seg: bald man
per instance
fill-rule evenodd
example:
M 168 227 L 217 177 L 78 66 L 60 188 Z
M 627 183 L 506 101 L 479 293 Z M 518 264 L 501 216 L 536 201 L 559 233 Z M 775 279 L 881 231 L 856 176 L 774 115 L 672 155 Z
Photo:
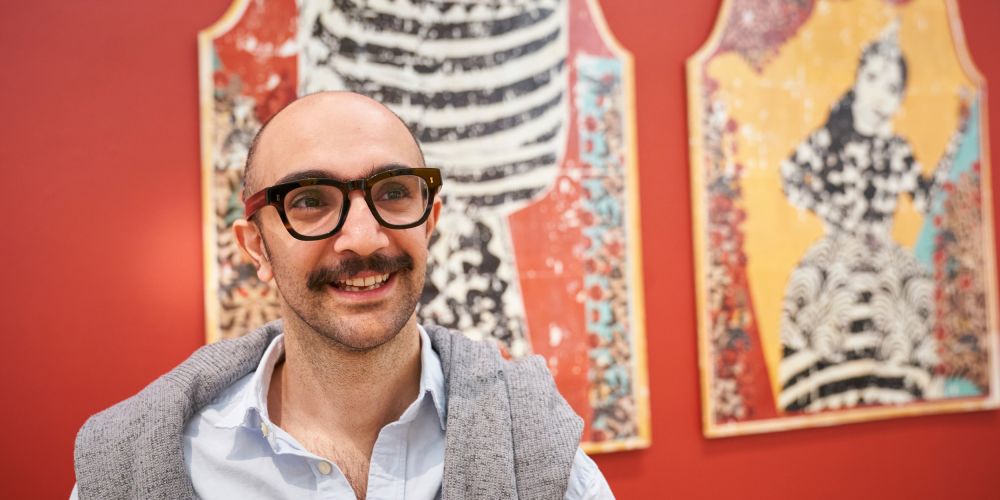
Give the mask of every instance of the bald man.
M 358 94 L 328 92 L 302 97 L 278 113 L 255 137 L 246 165 L 245 217 L 233 225 L 236 241 L 263 281 L 273 281 L 280 292 L 282 319 L 240 338 L 207 346 L 136 395 L 90 418 L 77 436 L 75 455 L 77 482 L 72 498 L 355 498 L 382 499 L 613 498 L 608 485 L 595 464 L 577 448 L 583 424 L 558 393 L 541 357 L 506 362 L 495 347 L 433 325 L 418 326 L 415 311 L 423 287 L 429 242 L 440 214 L 442 178 L 439 170 L 426 167 L 420 147 L 404 123 L 383 105 Z

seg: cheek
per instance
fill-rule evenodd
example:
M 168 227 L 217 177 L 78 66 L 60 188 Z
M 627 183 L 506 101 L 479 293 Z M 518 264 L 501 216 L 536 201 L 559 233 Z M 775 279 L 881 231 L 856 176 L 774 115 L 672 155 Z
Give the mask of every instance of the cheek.
M 296 240 L 286 233 L 282 235 L 273 236 L 269 241 L 269 245 L 271 264 L 278 273 L 286 274 L 314 268 L 321 262 L 325 240 L 314 242 Z
M 424 262 L 428 253 L 428 249 L 429 237 L 427 236 L 425 226 L 417 226 L 419 227 L 403 230 L 397 235 L 396 242 L 400 249 L 412 257 L 416 261 Z
M 879 100 L 878 104 L 880 109 L 890 111 L 894 110 L 899 107 L 903 96 L 898 92 L 886 89 L 881 92 L 879 96 Z
M 891 105 L 892 109 L 897 109 L 901 104 L 903 95 L 899 94 L 894 94 L 891 98 Z
M 860 105 L 865 106 L 869 106 L 874 100 L 876 91 L 871 84 L 866 82 L 864 83 L 859 83 L 855 89 L 855 102 Z

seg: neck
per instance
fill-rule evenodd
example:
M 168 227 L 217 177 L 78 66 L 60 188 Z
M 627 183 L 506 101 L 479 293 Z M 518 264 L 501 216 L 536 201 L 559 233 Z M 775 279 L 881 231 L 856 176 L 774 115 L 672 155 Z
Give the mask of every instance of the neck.
M 417 396 L 420 376 L 420 339 L 415 317 L 411 317 L 398 334 L 386 343 L 367 351 L 351 351 L 322 336 L 304 324 L 285 321 L 285 359 L 275 368 L 268 393 L 268 409 L 271 420 L 295 437 L 313 452 L 332 458 L 338 448 L 350 441 L 359 450 L 366 450 L 369 455 L 379 432 L 383 426 L 397 419 Z

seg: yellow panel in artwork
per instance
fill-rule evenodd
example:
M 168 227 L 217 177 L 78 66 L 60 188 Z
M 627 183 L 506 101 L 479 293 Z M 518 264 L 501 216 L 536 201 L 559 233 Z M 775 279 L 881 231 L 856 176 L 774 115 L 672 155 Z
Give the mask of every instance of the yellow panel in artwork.
M 893 123 L 893 130 L 908 140 L 925 172 L 935 168 L 957 124 L 962 91 L 972 87 L 955 56 L 944 3 L 923 1 L 907 9 L 895 9 L 882 1 L 818 1 L 813 15 L 759 74 L 733 52 L 716 57 L 708 66 L 708 74 L 720 84 L 721 100 L 729 104 L 728 114 L 741 126 L 735 160 L 745 168 L 742 186 L 747 216 L 745 228 L 749 278 L 761 340 L 775 395 L 779 392 L 776 376 L 781 358 L 780 317 L 786 281 L 804 253 L 824 232 L 818 216 L 794 208 L 783 194 L 778 167 L 812 131 L 824 123 L 833 104 L 852 87 L 861 50 L 897 21 L 900 47 L 908 64 L 907 92 Z M 896 209 L 893 237 L 903 246 L 911 248 L 924 221 L 905 195 Z M 914 96 L 920 96 L 920 106 L 912 105 Z

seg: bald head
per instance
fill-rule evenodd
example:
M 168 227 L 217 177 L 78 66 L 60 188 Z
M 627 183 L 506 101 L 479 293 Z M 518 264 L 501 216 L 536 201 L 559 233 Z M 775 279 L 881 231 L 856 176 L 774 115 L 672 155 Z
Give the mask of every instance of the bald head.
M 303 96 L 291 102 L 266 122 L 256 134 L 249 149 L 245 166 L 243 199 L 270 185 L 270 175 L 262 175 L 279 166 L 274 164 L 287 161 L 290 152 L 301 152 L 303 148 L 322 149 L 336 157 L 337 144 L 357 140 L 369 142 L 372 147 L 384 142 L 393 143 L 398 147 L 411 148 L 416 152 L 417 163 L 413 166 L 425 166 L 424 158 L 418 140 L 402 119 L 381 103 L 363 95 L 345 91 L 327 91 Z M 407 144 L 399 144 L 402 137 Z M 311 168 L 323 168 L 320 164 Z

